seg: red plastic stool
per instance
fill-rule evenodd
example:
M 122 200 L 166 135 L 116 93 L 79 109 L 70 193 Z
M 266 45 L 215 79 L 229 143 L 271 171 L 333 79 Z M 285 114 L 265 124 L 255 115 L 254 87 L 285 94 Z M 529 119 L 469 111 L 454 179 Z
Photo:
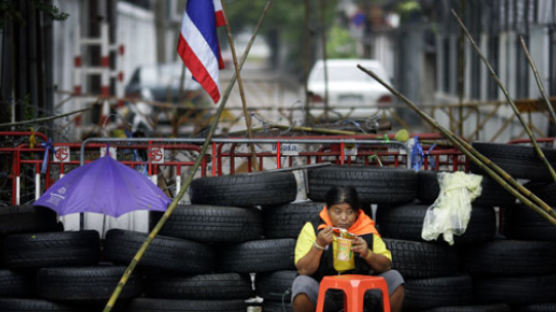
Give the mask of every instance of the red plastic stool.
M 388 289 L 386 282 L 383 277 L 363 275 L 351 275 L 328 276 L 324 277 L 320 283 L 316 312 L 322 312 L 324 305 L 326 291 L 329 289 L 341 289 L 344 293 L 344 312 L 362 312 L 364 303 L 364 295 L 367 290 L 374 289 L 378 289 L 382 292 L 383 308 L 385 312 L 390 312 L 390 305 Z

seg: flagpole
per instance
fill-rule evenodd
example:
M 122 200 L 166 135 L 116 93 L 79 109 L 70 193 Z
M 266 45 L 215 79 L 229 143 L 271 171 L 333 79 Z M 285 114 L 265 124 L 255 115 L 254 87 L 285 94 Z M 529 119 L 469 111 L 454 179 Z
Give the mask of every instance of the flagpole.
M 221 99 L 213 122 L 206 137 L 200 152 L 194 164 L 191 168 L 190 173 L 184 182 L 183 186 L 161 218 L 151 231 L 131 261 L 114 290 L 102 312 L 110 312 L 114 306 L 125 285 L 129 279 L 135 268 L 145 253 L 147 249 L 173 212 L 176 208 L 178 203 L 187 191 L 197 170 L 200 166 L 202 160 L 205 156 L 209 145 L 217 126 L 222 112 L 229 97 L 236 78 L 235 74 Z M 272 0 L 268 0 L 259 19 L 258 23 L 242 57 L 241 62 L 241 66 L 246 61 L 247 56 L 261 26 L 265 16 L 270 7 Z
M 236 54 L 233 37 L 229 20 L 228 21 L 224 0 L 220 0 L 222 7 L 222 11 L 225 18 L 226 22 L 227 35 L 233 59 L 234 64 L 235 72 L 237 79 L 242 105 L 248 136 L 249 139 L 253 139 L 253 136 L 251 126 L 251 119 L 248 111 L 244 92 L 243 83 L 241 77 Z M 249 144 L 250 151 L 252 155 L 251 168 L 258 172 L 257 159 L 254 144 Z

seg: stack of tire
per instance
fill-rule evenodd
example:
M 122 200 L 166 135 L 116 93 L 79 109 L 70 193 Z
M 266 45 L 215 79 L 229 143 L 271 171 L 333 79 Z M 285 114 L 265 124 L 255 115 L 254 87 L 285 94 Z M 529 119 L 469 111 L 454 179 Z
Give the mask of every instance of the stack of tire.
M 555 311 L 556 291 L 556 281 L 553 274 L 556 269 L 556 245 L 549 240 L 554 240 L 556 228 L 539 217 L 529 209 L 513 205 L 516 199 L 486 175 L 482 182 L 482 194 L 473 203 L 471 217 L 465 235 L 455 237 L 455 244 L 451 247 L 440 238 L 436 241 L 426 242 L 420 237 L 426 211 L 439 195 L 439 187 L 436 172 L 428 171 L 415 172 L 403 169 L 350 167 L 329 167 L 310 170 L 308 176 L 309 190 L 308 197 L 315 201 L 323 201 L 326 190 L 335 185 L 350 185 L 356 188 L 366 210 L 369 204 L 377 204 L 376 218 L 377 226 L 393 256 L 393 268 L 399 270 L 406 280 L 404 311 L 509 311 L 514 308 L 523 311 Z M 508 239 L 498 233 L 496 223 L 497 219 L 494 207 L 511 207 L 511 217 L 506 217 L 503 222 Z M 555 194 L 556 188 L 551 184 L 544 187 L 538 194 Z
M 295 238 L 269 238 L 264 236 L 262 206 L 276 206 L 294 201 L 297 191 L 294 175 L 287 172 L 266 173 L 242 174 L 231 176 L 199 178 L 193 181 L 190 189 L 191 205 L 181 205 L 177 207 L 149 248 L 139 265 L 145 276 L 145 297 L 133 299 L 128 306 L 128 311 L 247 311 L 246 299 L 255 297 L 250 276 L 255 276 L 256 291 L 265 299 L 263 308 L 270 311 L 277 305 L 273 300 L 281 300 L 282 294 L 275 294 L 277 283 L 285 283 L 288 289 L 292 281 L 282 282 L 285 272 L 294 272 L 293 259 Z M 105 245 L 105 256 L 115 262 L 129 262 L 147 235 L 121 230 L 110 230 Z
M 501 210 L 500 239 L 480 245 L 475 246 L 465 253 L 466 270 L 473 275 L 476 298 L 484 303 L 503 302 L 512 305 L 512 311 L 556 311 L 556 227 L 530 208 L 520 203 L 504 201 L 499 203 Z M 519 181 L 525 183 L 526 187 L 552 207 L 556 207 L 556 186 L 546 167 L 531 146 L 475 142 L 472 146 Z M 543 148 L 544 155 L 554 168 L 556 165 L 556 150 Z M 472 164 L 470 170 L 477 173 L 482 173 L 481 169 Z
M 7 207 L 0 209 L 0 233 L 2 237 L 2 269 L 0 269 L 0 311 L 97 311 L 109 297 L 125 268 L 108 264 L 99 264 L 101 248 L 99 236 L 96 231 L 62 232 L 63 228 L 57 221 L 56 214 L 49 209 L 29 206 Z M 128 299 L 140 293 L 140 282 L 132 276 L 126 288 L 122 293 L 122 304 Z

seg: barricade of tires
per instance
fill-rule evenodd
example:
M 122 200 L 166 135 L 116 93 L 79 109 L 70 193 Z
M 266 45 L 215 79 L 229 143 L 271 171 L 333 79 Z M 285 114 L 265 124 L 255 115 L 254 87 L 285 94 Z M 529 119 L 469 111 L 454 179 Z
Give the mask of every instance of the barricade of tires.
M 293 173 L 287 172 L 238 174 L 234 176 L 200 178 L 193 181 L 190 190 L 192 204 L 178 206 L 157 237 L 139 265 L 145 274 L 144 293 L 142 297 L 133 299 L 128 306 L 129 311 L 246 311 L 247 307 L 245 301 L 257 295 L 264 299 L 263 307 L 264 311 L 282 311 L 283 307 L 291 310 L 288 290 L 296 274 L 293 260 L 296 236 L 300 228 L 289 229 L 275 224 L 267 228 L 268 220 L 273 221 L 268 215 L 293 201 L 298 191 Z M 112 230 L 108 233 L 105 245 L 105 257 L 115 262 L 125 262 L 130 260 L 146 235 L 120 230 Z M 155 213 L 152 221 L 158 220 Z M 165 241 L 157 243 L 157 238 Z
M 0 311 L 99 311 L 112 293 L 126 267 L 107 263 L 101 263 L 101 245 L 99 234 L 95 231 L 62 232 L 63 228 L 57 221 L 56 214 L 47 209 L 28 206 L 2 208 L 0 214 L 1 233 L 0 302 Z M 140 294 L 141 290 L 140 280 L 133 274 L 122 293 L 122 300 L 116 307 L 116 311 L 124 306 L 127 300 Z
M 555 311 L 556 297 L 556 228 L 527 208 L 516 204 L 515 200 L 488 177 L 483 180 L 483 194 L 473 202 L 472 215 L 466 234 L 457 238 L 454 247 L 439 241 L 425 242 L 420 237 L 425 211 L 439 194 L 436 173 L 401 169 L 346 166 L 332 166 L 312 169 L 307 172 L 309 202 L 294 202 L 297 190 L 293 174 L 285 172 L 261 173 L 195 179 L 190 187 L 192 204 L 178 206 L 149 248 L 122 293 L 117 311 L 247 311 L 246 300 L 256 296 L 263 298 L 262 311 L 291 311 L 291 284 L 297 273 L 293 264 L 295 240 L 304 223 L 322 210 L 325 192 L 333 185 L 347 185 L 356 187 L 366 212 L 370 214 L 370 204 L 377 204 L 376 218 L 377 226 L 393 255 L 393 265 L 406 279 L 405 311 Z M 97 233 L 93 231 L 61 232 L 54 216 L 43 217 L 46 212 L 27 207 L 19 211 L 24 216 L 13 214 L 6 218 L 0 217 L 2 241 L 2 265 L 0 271 L 0 311 L 100 311 L 130 261 L 146 238 L 147 234 L 117 229 L 109 230 L 102 247 Z M 534 180 L 529 187 L 551 204 L 555 204 L 554 185 Z M 500 207 L 500 221 L 493 207 Z
M 323 190 L 333 185 L 351 185 L 356 187 L 364 203 L 377 204 L 376 218 L 377 226 L 393 256 L 393 267 L 401 272 L 406 280 L 404 311 L 553 311 L 556 304 L 556 228 L 529 208 L 517 205 L 514 197 L 490 178 L 485 175 L 482 184 L 482 195 L 473 202 L 472 214 L 466 233 L 456 237 L 454 247 L 442 241 L 424 242 L 421 238 L 421 231 L 426 210 L 438 196 L 439 190 L 436 172 L 424 171 L 416 173 L 410 170 L 356 167 L 328 167 L 311 170 L 308 175 L 309 183 L 309 199 L 323 200 Z M 554 184 L 541 183 L 528 186 L 552 206 L 556 201 Z M 494 207 L 502 212 L 500 231 L 497 226 L 498 217 Z M 538 171 L 532 176 L 520 174 L 521 178 L 535 181 Z

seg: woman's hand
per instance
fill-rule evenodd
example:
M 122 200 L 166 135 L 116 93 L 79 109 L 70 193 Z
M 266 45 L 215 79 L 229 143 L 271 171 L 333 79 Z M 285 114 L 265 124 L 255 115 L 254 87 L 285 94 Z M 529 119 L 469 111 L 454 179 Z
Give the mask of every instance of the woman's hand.
M 359 237 L 358 237 L 353 240 L 352 241 L 352 251 L 360 254 L 361 257 L 366 258 L 368 255 L 370 251 L 367 243 L 363 238 Z
M 332 227 L 327 227 L 319 232 L 318 235 L 316 239 L 317 244 L 323 247 L 324 247 L 330 244 L 333 240 L 333 231 Z

